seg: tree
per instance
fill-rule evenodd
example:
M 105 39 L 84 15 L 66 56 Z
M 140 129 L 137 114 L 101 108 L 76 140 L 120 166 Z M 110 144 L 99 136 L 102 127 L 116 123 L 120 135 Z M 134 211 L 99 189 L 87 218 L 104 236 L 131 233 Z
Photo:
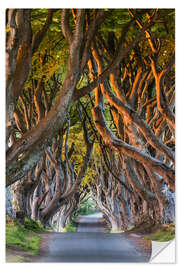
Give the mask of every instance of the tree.
M 100 9 L 29 10 L 16 9 L 7 11 L 7 133 L 7 186 L 12 185 L 17 192 L 20 208 L 25 208 L 26 213 L 36 219 L 39 214 L 46 225 L 55 214 L 68 212 L 70 216 L 78 204 L 79 188 L 85 173 L 91 168 L 96 181 L 87 182 L 93 190 L 94 197 L 100 207 L 104 204 L 105 209 L 109 211 L 107 215 L 117 229 L 121 226 L 127 227 L 130 217 L 125 208 L 129 207 L 135 223 L 142 219 L 142 212 L 154 222 L 163 222 L 167 221 L 166 209 L 169 204 L 167 197 L 162 191 L 167 190 L 172 198 L 175 190 L 174 171 L 174 133 L 175 121 L 174 50 L 174 9 L 145 9 L 141 10 L 115 9 L 110 10 Z M 68 138 L 69 120 L 72 125 L 79 124 L 79 131 L 84 130 L 84 141 L 87 147 L 87 152 L 82 154 L 88 158 L 85 163 L 78 167 L 78 174 L 68 153 L 67 139 L 64 138 L 64 133 Z M 91 166 L 93 162 L 94 154 L 90 160 L 93 140 L 99 147 L 96 167 Z M 68 218 L 67 214 L 62 223 L 62 227 Z M 56 154 L 64 155 L 64 161 Z M 64 154 L 62 144 L 63 140 L 65 143 Z M 73 155 L 73 146 L 69 152 Z M 106 175 L 104 183 L 102 174 Z M 114 203 L 116 210 L 111 209 Z M 78 115 L 76 107 L 81 111 Z M 41 207 L 41 214 L 37 213 Z M 62 193 L 63 184 L 65 189 Z M 106 204 L 107 199 L 110 205 Z M 92 135 L 93 139 L 89 140 Z
M 69 10 L 63 10 L 61 16 L 61 26 L 62 32 L 68 42 L 69 48 L 69 53 L 67 70 L 65 78 L 58 97 L 53 107 L 41 121 L 37 124 L 36 128 L 33 128 L 25 134 L 7 150 L 7 186 L 20 179 L 24 175 L 34 166 L 46 147 L 48 146 L 53 137 L 63 125 L 69 108 L 72 104 L 72 96 L 78 81 L 88 58 L 88 53 L 90 46 L 90 42 L 96 30 L 96 28 L 104 16 L 104 12 L 100 9 L 91 23 L 89 27 L 86 31 L 86 41 L 83 45 L 84 37 L 84 30 L 83 32 L 85 12 L 84 10 L 78 10 L 76 15 L 75 24 L 75 29 L 72 34 L 71 31 L 68 20 L 69 14 Z M 9 138 L 9 135 L 7 131 L 7 142 Z M 15 62 L 17 57 L 12 57 Z M 41 143 L 42 137 L 44 142 L 43 144 Z M 79 58 L 82 54 L 82 59 Z M 8 90 L 9 93 L 12 90 Z

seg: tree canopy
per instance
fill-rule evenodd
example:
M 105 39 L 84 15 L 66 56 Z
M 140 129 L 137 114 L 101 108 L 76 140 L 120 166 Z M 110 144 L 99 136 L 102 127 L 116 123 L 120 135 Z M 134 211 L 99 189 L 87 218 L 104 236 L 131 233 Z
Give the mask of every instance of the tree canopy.
M 6 116 L 7 176 L 6 185 L 12 187 L 16 207 L 35 219 L 39 218 L 46 224 L 59 215 L 62 226 L 76 211 L 80 202 L 87 193 L 91 194 L 101 211 L 109 218 L 112 228 L 127 227 L 129 222 L 138 222 L 143 215 L 157 222 L 165 222 L 172 214 L 167 214 L 172 205 L 172 198 L 175 190 L 174 169 L 175 131 L 175 9 L 8 9 L 6 16 Z

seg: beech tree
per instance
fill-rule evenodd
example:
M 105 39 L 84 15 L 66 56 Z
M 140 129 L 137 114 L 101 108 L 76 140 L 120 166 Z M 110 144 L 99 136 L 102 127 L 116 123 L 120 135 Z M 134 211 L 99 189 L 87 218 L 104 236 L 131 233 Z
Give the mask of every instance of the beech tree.
M 53 216 L 57 218 L 62 228 L 75 210 L 80 199 L 80 186 L 87 171 L 91 168 L 94 180 L 88 184 L 100 210 L 107 216 L 113 229 L 127 228 L 128 224 L 141 222 L 143 217 L 157 223 L 167 222 L 173 215 L 173 196 L 175 189 L 174 169 L 175 131 L 175 87 L 174 46 L 174 9 L 168 9 L 76 9 L 36 9 L 8 9 L 7 13 L 6 72 L 6 108 L 7 112 L 6 123 L 7 166 L 6 170 L 7 178 L 6 185 L 12 187 L 15 208 L 36 219 L 40 218 L 45 225 L 52 224 Z M 69 149 L 68 142 L 70 127 L 79 123 L 82 127 L 86 149 L 83 154 L 85 159 L 79 167 L 77 174 L 72 159 L 75 141 Z M 92 153 L 93 144 L 99 145 L 97 159 Z M 76 113 L 77 107 L 80 113 Z
M 85 21 L 85 10 L 82 9 L 75 12 L 75 29 L 72 33 L 69 23 L 69 16 L 70 10 L 66 9 L 61 11 L 61 30 L 69 46 L 69 55 L 66 75 L 58 97 L 54 105 L 44 118 L 33 128 L 24 134 L 18 141 L 8 148 L 7 153 L 7 186 L 18 180 L 28 172 L 36 163 L 45 149 L 49 144 L 53 137 L 63 125 L 69 108 L 72 104 L 74 91 L 88 58 L 88 52 L 90 48 L 90 43 L 93 37 L 104 17 L 104 10 L 99 10 L 95 15 L 88 29 L 83 29 Z M 12 61 L 7 61 L 7 70 L 11 69 L 13 59 L 16 63 L 16 55 L 12 57 Z M 8 113 L 7 120 L 11 119 L 10 115 L 13 115 L 14 111 L 13 109 Z M 10 12 L 10 19 L 15 12 L 15 15 L 23 10 L 15 10 L 14 13 Z M 7 89 L 8 95 L 12 94 L 13 89 Z M 14 33 L 14 25 L 12 28 L 9 21 L 8 26 Z M 84 35 L 84 31 L 86 31 L 86 42 L 84 42 L 85 38 Z M 12 46 L 9 50 L 13 51 L 15 47 Z M 9 132 L 7 132 L 7 142 L 9 138 Z M 14 105 L 9 107 L 12 108 L 17 104 L 13 101 Z M 20 44 L 16 50 L 21 49 Z M 15 28 L 17 23 L 14 18 Z M 8 57 L 10 58 L 8 49 L 7 50 Z M 28 10 L 28 16 L 30 16 L 30 11 Z M 12 44 L 14 40 L 10 35 L 10 40 L 13 39 Z M 7 100 L 8 104 L 13 102 Z M 41 142 L 43 137 L 43 145 Z
M 51 226 L 53 216 L 58 212 L 62 213 L 58 220 L 62 227 L 65 226 L 66 219 L 70 216 L 76 207 L 78 201 L 80 190 L 80 185 L 88 167 L 92 152 L 93 144 L 93 140 L 90 139 L 91 133 L 89 133 L 86 124 L 86 118 L 82 119 L 82 124 L 84 131 L 84 142 L 86 146 L 86 152 L 78 172 L 75 171 L 76 161 L 73 156 L 74 148 L 77 146 L 73 142 L 70 148 L 68 144 L 68 139 L 70 128 L 70 120 L 68 120 L 68 124 L 66 128 L 66 134 L 63 135 L 64 131 L 60 130 L 59 134 L 54 138 L 52 146 L 47 149 L 34 169 L 28 172 L 27 176 L 18 181 L 12 185 L 13 195 L 14 214 L 19 211 L 24 212 L 24 215 L 36 220 L 40 220 L 45 226 Z M 65 215 L 65 209 L 67 212 Z

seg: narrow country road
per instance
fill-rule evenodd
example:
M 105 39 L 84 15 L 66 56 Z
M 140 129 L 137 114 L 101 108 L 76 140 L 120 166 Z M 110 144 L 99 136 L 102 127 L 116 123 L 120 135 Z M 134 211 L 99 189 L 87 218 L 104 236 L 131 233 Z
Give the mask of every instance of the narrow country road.
M 102 216 L 102 213 L 95 213 L 97 214 L 88 215 L 79 217 L 78 222 L 78 227 L 77 231 L 80 232 L 105 232 L 106 226 L 106 224 Z
M 78 232 L 66 233 L 46 233 L 42 234 L 43 238 L 43 245 L 41 248 L 40 255 L 36 258 L 34 262 L 148 262 L 151 257 L 150 251 L 148 255 L 143 254 L 138 248 L 132 240 L 128 238 L 128 236 L 118 233 L 111 234 L 109 233 L 104 233 L 105 229 L 105 224 L 100 213 L 84 216 L 79 218 Z

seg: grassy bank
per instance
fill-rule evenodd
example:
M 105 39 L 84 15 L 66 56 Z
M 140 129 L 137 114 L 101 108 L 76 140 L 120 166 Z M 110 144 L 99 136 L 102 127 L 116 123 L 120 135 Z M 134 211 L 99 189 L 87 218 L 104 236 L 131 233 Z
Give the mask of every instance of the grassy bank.
M 35 255 L 38 254 L 39 248 L 39 244 L 41 239 L 38 233 L 31 231 L 27 229 L 20 225 L 9 225 L 9 223 L 6 227 L 6 244 L 7 248 L 14 249 L 19 249 L 29 251 L 30 256 L 31 255 Z
M 39 250 L 39 246 L 41 239 L 40 235 L 38 234 L 40 231 L 44 231 L 44 229 L 36 222 L 34 220 L 26 219 L 24 225 L 22 225 L 15 220 L 9 219 L 8 217 L 6 227 L 6 244 L 7 254 L 10 259 L 6 261 L 13 261 L 17 262 L 29 260 L 28 256 L 34 256 L 38 254 Z M 19 253 L 25 255 L 25 257 L 20 255 L 16 255 Z M 15 253 L 15 256 L 11 255 Z
M 163 242 L 173 240 L 175 236 L 175 224 L 173 223 L 169 224 L 164 224 L 162 225 L 158 228 L 152 233 L 149 235 L 144 236 L 144 239 L 155 241 L 158 241 Z
M 64 232 L 77 232 L 77 226 L 73 223 L 71 224 L 67 224 L 63 231 Z

